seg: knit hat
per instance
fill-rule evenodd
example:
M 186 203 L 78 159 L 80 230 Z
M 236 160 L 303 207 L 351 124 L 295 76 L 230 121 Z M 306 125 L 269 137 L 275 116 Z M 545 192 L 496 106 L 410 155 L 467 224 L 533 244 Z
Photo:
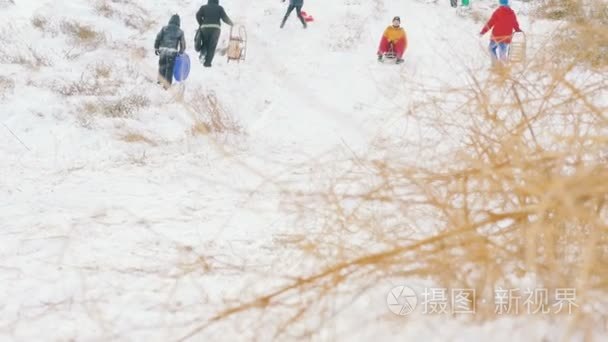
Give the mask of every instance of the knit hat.
M 509 4 L 509 0 L 499 0 L 499 4 L 502 6 L 508 6 Z

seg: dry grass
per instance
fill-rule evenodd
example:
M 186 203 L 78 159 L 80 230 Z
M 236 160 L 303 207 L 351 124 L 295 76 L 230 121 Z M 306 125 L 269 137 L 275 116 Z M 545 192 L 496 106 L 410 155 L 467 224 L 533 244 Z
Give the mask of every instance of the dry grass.
M 94 66 L 94 77 L 97 78 L 108 78 L 111 76 L 112 68 L 109 64 L 102 62 L 98 63 Z
M 596 68 L 606 68 L 608 64 L 608 24 L 608 2 L 601 0 L 573 0 L 559 1 L 551 0 L 543 3 L 536 12 L 537 17 L 563 21 L 568 24 L 555 33 L 554 38 L 549 46 L 555 53 L 557 59 L 565 58 L 578 61 L 586 61 L 589 66 Z
M 584 0 L 562 0 L 558 1 L 552 0 L 541 2 L 536 11 L 537 16 L 555 20 L 579 20 L 584 17 Z
M 30 65 L 30 61 L 22 54 L 9 54 L 8 51 L 4 50 L 0 53 L 0 62 L 4 64 Z
M 52 61 L 49 57 L 42 54 L 29 45 L 28 47 L 29 57 L 29 65 L 34 68 L 47 67 L 49 67 L 53 65 Z
M 50 87 L 60 94 L 66 96 L 94 96 L 106 94 L 107 92 L 103 90 L 103 88 L 99 86 L 99 83 L 95 81 L 91 82 L 82 80 L 61 84 L 55 84 Z
M 143 95 L 134 94 L 118 98 L 109 98 L 105 99 L 101 98 L 93 102 L 89 101 L 84 103 L 83 107 L 83 111 L 91 115 L 100 115 L 111 118 L 128 118 L 130 117 L 139 110 L 150 105 L 150 99 Z
M 523 70 L 504 70 L 484 80 L 471 71 L 469 86 L 441 92 L 412 88 L 410 96 L 426 100 L 407 113 L 408 119 L 423 125 L 435 134 L 424 137 L 423 143 L 386 137 L 373 153 L 353 157 L 349 160 L 301 166 L 320 171 L 304 184 L 283 184 L 286 211 L 298 219 L 298 231 L 307 231 L 293 239 L 282 239 L 282 244 L 299 250 L 301 259 L 314 266 L 285 274 L 283 285 L 236 302 L 203 322 L 182 339 L 194 336 L 200 331 L 246 312 L 264 320 L 264 332 L 270 332 L 279 340 L 287 337 L 310 338 L 324 322 L 336 318 L 335 302 L 348 303 L 371 287 L 386 283 L 388 292 L 392 279 L 424 279 L 433 281 L 439 288 L 476 290 L 476 301 L 470 305 L 479 320 L 496 319 L 495 288 L 548 288 L 551 315 L 569 318 L 571 332 L 584 332 L 607 319 L 606 312 L 594 305 L 608 293 L 608 233 L 607 186 L 608 116 L 604 94 L 608 93 L 608 74 L 586 70 L 586 60 L 567 59 L 546 63 L 552 56 L 537 55 Z M 576 306 L 572 316 L 556 312 L 554 291 L 561 288 L 576 289 Z
M 120 1 L 120 9 L 112 7 L 112 3 L 117 3 L 118 1 L 101 0 L 96 3 L 94 9 L 96 13 L 104 17 L 109 18 L 113 17 L 120 18 L 127 27 L 134 29 L 141 33 L 145 32 L 155 25 L 156 25 L 156 21 L 152 20 L 149 12 L 144 8 L 130 1 Z
M 141 134 L 137 133 L 131 132 L 120 137 L 120 140 L 131 143 L 145 143 L 151 146 L 157 146 L 157 143 L 153 140 Z
M 83 73 L 79 80 L 71 81 L 58 81 L 51 83 L 48 87 L 52 90 L 62 95 L 71 97 L 74 96 L 102 96 L 114 94 L 122 84 L 121 81 L 110 78 L 111 70 L 106 64 L 96 64 L 92 70 L 93 74 Z
M 240 124 L 222 107 L 214 93 L 206 94 L 200 91 L 195 91 L 190 102 L 191 107 L 197 113 L 196 121 L 189 132 L 193 135 L 219 134 L 221 135 L 232 134 L 243 134 L 244 132 Z
M 148 54 L 148 50 L 146 48 L 142 47 L 131 48 L 131 56 L 136 59 L 142 59 L 146 58 Z
M 106 41 L 105 35 L 103 33 L 96 31 L 90 26 L 79 23 L 75 21 L 63 21 L 60 26 L 62 32 L 70 37 L 76 44 L 80 44 L 90 46 L 97 46 Z
M 30 20 L 31 25 L 38 30 L 45 36 L 55 37 L 60 34 L 60 29 L 58 26 L 57 21 L 52 18 L 42 15 L 34 15 Z
M 16 48 L 14 46 L 10 49 L 2 49 L 0 52 L 0 62 L 7 64 L 15 64 L 25 66 L 33 69 L 37 69 L 43 67 L 49 67 L 53 65 L 53 61 L 47 56 L 42 54 L 32 47 L 30 46 L 20 48 Z
M 192 126 L 190 130 L 190 134 L 194 136 L 200 135 L 204 135 L 209 134 L 210 130 L 207 124 L 201 121 L 196 121 Z
M 156 25 L 156 21 L 149 19 L 150 17 L 149 13 L 142 14 L 131 14 L 124 17 L 123 21 L 126 26 L 134 29 L 142 33 L 147 32 L 151 28 Z
M 106 96 L 115 94 L 120 87 L 122 86 L 123 82 L 115 78 L 111 77 L 114 66 L 104 62 L 97 62 L 86 67 L 86 71 L 80 75 L 80 79 L 69 81 L 56 81 L 44 86 L 62 95 L 71 97 L 74 96 Z
M 112 17 L 115 13 L 115 12 L 111 5 L 109 1 L 105 0 L 100 0 L 102 1 L 97 1 L 94 6 L 95 12 L 100 15 L 107 18 Z
M 36 28 L 42 31 L 46 31 L 49 26 L 49 23 L 47 19 L 48 18 L 38 15 L 31 17 L 31 24 Z
M 608 24 L 595 23 L 582 25 L 581 24 L 571 23 L 564 31 L 568 37 L 563 36 L 552 44 L 551 48 L 555 50 L 558 58 L 566 58 L 570 60 L 584 61 L 593 68 L 604 69 L 608 66 L 608 31 L 606 28 Z
M 0 76 L 0 98 L 5 98 L 10 94 L 13 92 L 15 85 L 15 81 L 11 78 L 4 76 Z
M 7 64 L 13 64 L 20 65 L 32 68 L 38 68 L 52 65 L 52 60 L 46 56 L 42 54 L 36 49 L 29 45 L 25 45 L 22 40 L 17 39 L 20 33 L 18 29 L 11 24 L 1 28 L 0 35 L 0 63 Z

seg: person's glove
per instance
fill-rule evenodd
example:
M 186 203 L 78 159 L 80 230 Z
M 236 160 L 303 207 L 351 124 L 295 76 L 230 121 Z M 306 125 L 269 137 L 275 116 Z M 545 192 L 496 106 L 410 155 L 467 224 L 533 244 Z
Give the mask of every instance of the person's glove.
M 155 49 L 155 55 L 159 56 L 160 54 L 160 50 L 159 49 Z

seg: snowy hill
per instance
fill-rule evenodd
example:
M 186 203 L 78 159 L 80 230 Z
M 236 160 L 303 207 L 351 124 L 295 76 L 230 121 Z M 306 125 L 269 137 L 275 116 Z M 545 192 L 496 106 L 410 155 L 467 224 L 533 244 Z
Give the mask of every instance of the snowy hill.
M 316 18 L 306 31 L 299 26 L 294 13 L 283 30 L 278 27 L 286 6 L 275 0 L 221 1 L 232 20 L 248 28 L 248 60 L 230 64 L 219 54 L 211 70 L 194 63 L 182 102 L 156 84 L 157 60 L 152 48 L 155 35 L 174 12 L 180 14 L 190 56 L 196 60 L 192 44 L 199 1 L 179 0 L 75 0 L 67 2 L 20 0 L 1 2 L 1 18 L 0 131 L 0 233 L 0 339 L 25 341 L 179 340 L 229 304 L 231 299 L 270 289 L 284 281 L 280 276 L 304 267 L 297 252 L 281 245 L 280 241 L 307 235 L 309 227 L 293 227 L 294 217 L 282 211 L 284 192 L 311 187 L 310 178 L 320 161 L 345 159 L 369 151 L 382 136 L 403 135 L 421 142 L 438 134 L 414 119 L 403 120 L 404 114 L 421 100 L 414 95 L 421 87 L 456 87 L 465 82 L 470 69 L 487 74 L 486 40 L 477 37 L 482 23 L 456 13 L 447 3 L 409 0 L 307 0 L 305 9 Z M 369 303 L 357 303 L 339 322 L 322 327 L 313 340 L 480 340 L 554 340 L 564 332 L 548 320 L 505 318 L 481 326 L 437 317 L 412 318 L 402 331 L 395 331 L 394 321 L 380 319 L 387 313 L 385 297 L 392 284 L 377 284 L 382 287 L 368 295 Z M 379 37 L 394 15 L 400 15 L 410 42 L 404 65 L 377 64 L 374 57 Z M 191 341 L 268 339 L 255 314 L 231 324 L 212 326 L 190 337 Z M 229 124 L 224 131 L 205 135 L 200 129 L 212 112 Z M 229 27 L 223 27 L 220 48 L 225 46 Z M 494 8 L 480 1 L 481 14 Z

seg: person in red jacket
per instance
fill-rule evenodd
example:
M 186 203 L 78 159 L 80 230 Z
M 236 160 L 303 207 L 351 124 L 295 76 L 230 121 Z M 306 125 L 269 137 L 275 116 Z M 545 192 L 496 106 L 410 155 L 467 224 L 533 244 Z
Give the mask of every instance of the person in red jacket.
M 519 26 L 515 12 L 510 8 L 508 0 L 499 0 L 500 6 L 494 12 L 489 20 L 480 32 L 481 37 L 492 28 L 492 36 L 490 41 L 489 48 L 493 62 L 500 61 L 505 62 L 507 61 L 509 45 L 511 42 L 513 32 L 522 32 Z

